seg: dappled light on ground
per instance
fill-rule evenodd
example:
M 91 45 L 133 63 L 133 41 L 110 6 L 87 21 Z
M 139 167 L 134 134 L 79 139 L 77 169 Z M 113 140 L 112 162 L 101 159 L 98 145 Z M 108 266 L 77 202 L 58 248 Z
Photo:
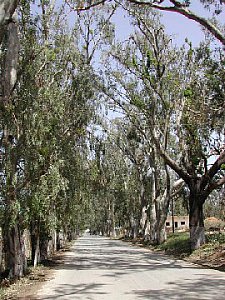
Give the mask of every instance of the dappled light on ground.
M 220 300 L 224 299 L 225 287 L 225 278 L 224 273 L 204 268 L 178 260 L 171 259 L 161 254 L 156 253 L 118 241 L 111 240 L 101 237 L 86 235 L 78 240 L 65 258 L 65 263 L 57 266 L 57 268 L 54 279 L 45 284 L 39 294 L 38 299 L 126 299 L 157 299 L 161 300 L 168 299 L 215 299 Z

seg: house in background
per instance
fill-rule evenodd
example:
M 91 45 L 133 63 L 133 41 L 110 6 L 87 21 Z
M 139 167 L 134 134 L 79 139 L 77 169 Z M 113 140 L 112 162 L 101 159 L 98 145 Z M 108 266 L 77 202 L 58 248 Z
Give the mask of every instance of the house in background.
M 168 216 L 166 222 L 166 230 L 169 232 L 173 230 L 173 218 L 174 220 L 174 229 L 178 231 L 178 230 L 182 230 L 183 231 L 188 230 L 189 226 L 189 216 L 177 216 L 171 217 L 173 216 Z

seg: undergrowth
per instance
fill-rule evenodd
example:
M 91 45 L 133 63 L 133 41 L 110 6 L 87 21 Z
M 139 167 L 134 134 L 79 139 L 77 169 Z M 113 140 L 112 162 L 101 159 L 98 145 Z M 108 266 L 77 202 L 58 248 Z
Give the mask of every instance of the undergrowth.
M 160 250 L 164 250 L 166 254 L 174 255 L 180 257 L 184 257 L 190 255 L 191 251 L 190 250 L 190 246 L 189 233 L 185 232 L 181 232 L 183 233 L 179 233 L 169 234 L 167 239 L 163 244 L 156 247 L 156 249 Z

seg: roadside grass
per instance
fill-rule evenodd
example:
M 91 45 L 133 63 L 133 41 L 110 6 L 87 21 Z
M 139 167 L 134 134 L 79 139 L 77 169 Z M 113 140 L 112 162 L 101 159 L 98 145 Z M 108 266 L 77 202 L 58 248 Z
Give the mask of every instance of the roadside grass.
M 217 233 L 219 232 L 211 233 L 206 233 L 206 243 L 197 250 L 191 252 L 190 246 L 189 233 L 190 232 L 177 232 L 173 234 L 169 234 L 167 240 L 161 245 L 156 246 L 155 249 L 165 251 L 165 253 L 179 257 L 196 256 L 206 256 L 211 255 L 216 251 L 219 249 L 223 249 L 225 252 L 225 233 Z
M 166 255 L 170 255 L 176 258 L 181 259 L 204 266 L 222 271 L 225 271 L 225 232 L 206 232 L 206 243 L 197 250 L 191 252 L 189 236 L 189 232 L 175 232 L 174 234 L 172 233 L 168 234 L 167 239 L 163 244 L 154 246 L 149 243 L 149 241 L 144 241 L 140 238 L 133 240 L 129 238 L 123 238 L 123 241 L 131 242 L 132 244 L 149 249 L 153 251 L 163 251 Z
M 167 240 L 162 244 L 155 247 L 156 251 L 157 250 L 165 251 L 165 253 L 171 255 L 181 258 L 188 256 L 191 254 L 190 248 L 189 233 L 187 232 L 177 232 L 173 234 L 168 234 Z
M 221 271 L 225 271 L 225 232 L 218 232 L 206 233 L 206 244 L 203 245 L 198 249 L 192 252 L 191 253 L 190 247 L 189 234 L 190 233 L 186 232 L 179 233 L 169 234 L 167 239 L 164 244 L 154 247 L 155 250 L 165 251 L 165 254 L 171 255 L 177 258 L 183 259 L 187 261 L 199 264 L 207 267 L 216 269 Z
M 192 257 L 207 258 L 209 257 L 214 258 L 219 257 L 224 258 L 224 264 L 225 262 L 225 234 L 224 232 L 222 233 L 207 233 L 206 236 L 206 244 L 205 244 L 191 254 Z

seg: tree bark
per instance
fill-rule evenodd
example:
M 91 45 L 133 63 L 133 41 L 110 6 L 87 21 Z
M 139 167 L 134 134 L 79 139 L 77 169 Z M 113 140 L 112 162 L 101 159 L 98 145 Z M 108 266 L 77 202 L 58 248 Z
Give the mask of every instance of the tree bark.
M 35 234 L 35 243 L 31 246 L 33 246 L 32 249 L 33 247 L 32 251 L 33 249 L 32 253 L 33 251 L 33 265 L 36 269 L 37 266 L 40 262 L 40 237 L 39 232 L 36 236 Z
M 128 235 L 130 235 L 132 239 L 136 239 L 138 235 L 138 223 L 136 219 L 135 219 L 133 215 L 131 215 L 129 221 L 130 221 L 130 225 L 131 233 Z
M 150 240 L 151 244 L 155 245 L 159 245 L 163 243 L 166 239 L 166 235 L 165 224 L 167 216 L 167 209 L 165 209 L 166 203 L 161 199 L 157 199 L 155 204 L 154 205 L 154 215 L 153 213 L 151 217 L 150 215 Z M 162 203 L 157 202 L 157 200 L 162 201 Z
M 155 200 L 153 196 L 152 202 L 149 208 L 149 214 L 150 226 L 149 239 L 151 244 L 157 244 L 156 240 L 157 226 L 157 222 L 156 205 L 156 198 Z
M 204 221 L 203 206 L 204 202 L 201 198 L 200 196 L 193 192 L 191 192 L 190 195 L 189 203 L 190 207 L 189 217 L 190 237 L 190 244 L 191 250 L 193 250 L 197 249 L 202 245 L 205 243 L 205 236 Z
M 5 269 L 8 270 L 9 274 L 9 276 L 8 274 L 9 279 L 17 279 L 21 278 L 24 274 L 25 273 L 26 263 L 25 248 L 23 244 L 24 241 L 23 241 L 18 223 L 17 225 L 10 226 L 10 228 L 11 229 L 5 230 L 4 240 L 5 260 L 5 265 L 6 263 Z
M 158 226 L 157 228 L 156 235 L 156 244 L 159 245 L 163 244 L 166 240 L 167 236 L 165 226 L 165 221 L 162 226 Z
M 4 37 L 7 29 L 7 25 L 11 22 L 12 17 L 18 4 L 18 0 L 0 0 L 0 44 L 1 44 Z
M 147 233 L 146 231 L 147 225 L 149 221 L 147 212 L 148 208 L 148 204 L 147 197 L 148 197 L 147 190 L 147 186 L 149 178 L 141 173 L 139 174 L 140 186 L 140 202 L 141 206 L 140 211 L 140 223 L 141 235 L 144 239 Z
M 1 147 L 5 149 L 4 161 L 5 181 L 5 214 L 3 230 L 5 254 L 6 269 L 9 269 L 9 278 L 19 278 L 24 275 L 26 265 L 23 241 L 21 234 L 20 227 L 19 213 L 17 205 L 17 198 L 16 185 L 18 156 L 13 134 L 9 125 L 5 125 L 3 130 L 2 143 Z M 15 18 L 12 17 L 18 1 L 0 1 L 0 44 L 4 38 L 6 52 L 4 52 L 2 70 L 2 96 L 1 98 L 3 110 L 3 115 L 5 124 L 10 124 L 11 120 L 11 107 L 13 106 L 12 97 L 17 78 L 17 71 L 19 55 L 19 48 L 18 27 Z
M 31 256 L 33 266 L 36 267 L 40 261 L 40 221 L 36 221 L 38 222 L 31 223 L 31 229 L 30 227 L 31 235 L 31 244 L 32 258 Z
M 112 199 L 111 208 L 111 231 L 110 236 L 115 237 L 116 237 L 115 224 L 115 213 L 114 206 L 114 202 Z
M 157 171 L 156 164 L 155 162 L 154 167 L 155 171 L 152 177 L 152 202 L 149 219 L 150 219 L 150 240 L 152 244 L 157 244 L 157 245 L 161 244 L 166 240 L 166 236 L 165 223 L 167 218 L 169 203 L 170 203 L 171 193 L 170 174 L 166 165 L 165 166 L 165 187 L 163 191 L 158 179 L 160 175 Z M 176 183 L 173 184 L 172 190 L 176 187 Z
M 60 238 L 60 231 L 61 230 L 57 229 L 56 234 L 56 250 L 59 251 L 61 247 Z

